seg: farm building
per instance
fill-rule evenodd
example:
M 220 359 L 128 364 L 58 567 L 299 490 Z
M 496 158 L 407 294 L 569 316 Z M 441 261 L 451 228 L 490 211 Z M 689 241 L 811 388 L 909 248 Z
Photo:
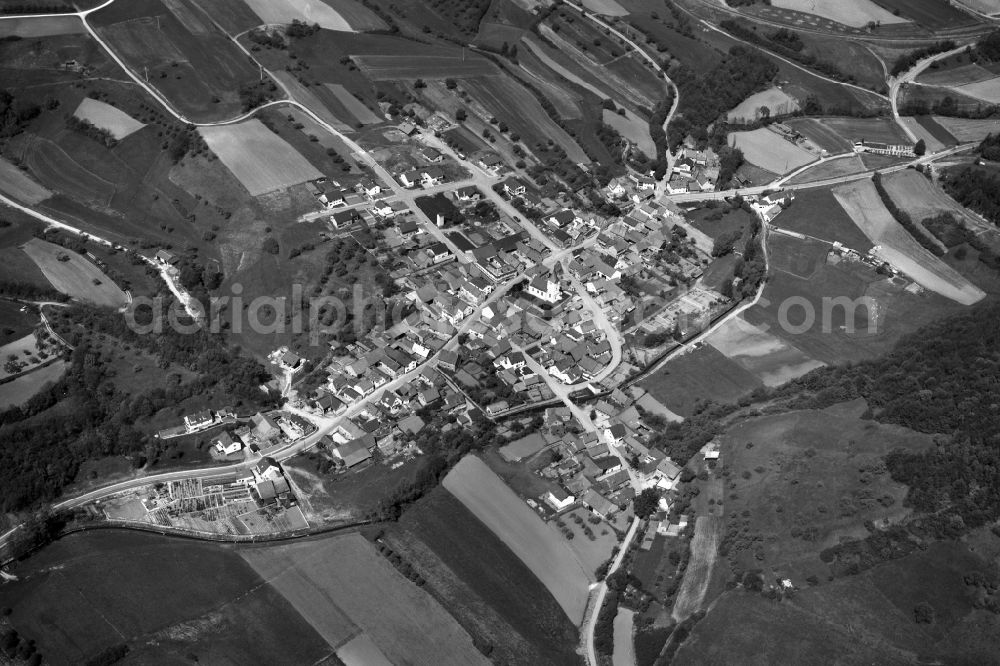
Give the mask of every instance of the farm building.
M 914 148 L 913 144 L 890 144 L 862 140 L 854 142 L 854 152 L 865 152 L 883 155 L 902 157 L 914 157 Z
M 582 504 L 592 511 L 592 512 L 601 517 L 607 519 L 612 516 L 618 511 L 618 507 L 594 489 L 590 489 L 585 493 L 581 499 Z
M 376 442 L 375 437 L 371 434 L 367 434 L 359 438 L 344 443 L 333 449 L 333 453 L 343 461 L 346 467 L 350 468 L 365 462 L 371 458 L 370 450 L 376 446 Z
M 167 265 L 175 265 L 180 259 L 173 253 L 166 250 L 159 250 L 155 253 L 154 258 L 161 263 Z
M 576 502 L 575 497 L 571 495 L 561 488 L 556 488 L 545 495 L 545 501 L 557 511 L 562 511 Z

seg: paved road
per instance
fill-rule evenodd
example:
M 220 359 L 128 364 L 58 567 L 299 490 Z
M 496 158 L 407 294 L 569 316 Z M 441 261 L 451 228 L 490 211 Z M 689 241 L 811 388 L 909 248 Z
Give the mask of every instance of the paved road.
M 778 179 L 766 185 L 710 192 L 692 193 L 665 196 L 666 199 L 674 203 L 687 203 L 714 200 L 723 200 L 738 195 L 755 195 L 780 189 L 789 190 L 798 190 L 811 189 L 830 186 L 870 178 L 874 172 L 885 174 L 904 170 L 912 166 L 929 164 L 946 157 L 973 149 L 979 144 L 975 142 L 959 145 L 941 152 L 926 155 L 898 165 L 806 183 L 794 184 L 782 184 L 787 177 Z M 796 175 L 804 171 L 800 170 Z

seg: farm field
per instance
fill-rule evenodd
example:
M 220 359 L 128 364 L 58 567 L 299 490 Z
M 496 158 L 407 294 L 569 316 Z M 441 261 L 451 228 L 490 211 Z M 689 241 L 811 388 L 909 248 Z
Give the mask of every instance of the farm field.
M 115 139 L 121 140 L 146 126 L 119 109 L 106 103 L 88 97 L 83 99 L 80 104 L 74 112 L 75 117 L 89 122 L 99 128 L 110 132 Z
M 597 14 L 608 16 L 625 16 L 630 12 L 615 0 L 582 0 L 582 5 L 587 9 Z
M 952 86 L 959 86 L 994 78 L 997 74 L 975 63 L 967 63 L 953 67 L 943 67 L 936 69 L 930 67 L 919 74 L 915 80 L 919 83 L 929 85 Z
M 673 412 L 683 417 L 691 416 L 697 403 L 710 400 L 722 404 L 735 402 L 745 395 L 762 386 L 762 382 L 754 375 L 709 345 L 704 345 L 671 360 L 658 372 L 641 382 L 641 386 Z
M 899 17 L 879 6 L 870 0 L 844 0 L 837 2 L 822 2 L 818 3 L 814 0 L 772 0 L 770 4 L 781 9 L 787 9 L 812 14 L 852 27 L 863 27 L 870 21 L 876 21 L 886 24 L 907 22 L 907 19 Z
M 765 386 L 774 387 L 796 378 L 825 364 L 810 358 L 784 341 L 751 324 L 741 317 L 735 317 L 706 338 L 706 342 L 727 357 L 758 377 Z
M 853 77 L 853 83 L 880 93 L 886 93 L 885 72 L 882 61 L 868 48 L 868 44 L 850 39 L 838 34 L 824 36 L 811 32 L 798 32 L 805 45 L 803 53 L 813 57 L 818 61 L 823 61 L 840 65 L 849 76 Z
M 990 15 L 1000 13 L 1000 0 L 963 0 L 962 4 L 963 4 L 977 11 Z
M 886 278 L 860 262 L 841 261 L 835 264 L 825 263 L 815 264 L 808 278 L 788 270 L 778 270 L 770 274 L 761 302 L 744 313 L 745 320 L 783 339 L 810 357 L 830 365 L 875 358 L 889 351 L 899 338 L 949 313 L 960 311 L 963 307 L 951 300 L 932 292 L 913 294 L 905 290 L 907 281 Z M 785 246 L 777 246 L 777 234 L 775 248 L 786 256 L 799 251 L 806 263 L 816 254 L 812 245 L 790 238 L 781 239 Z M 816 316 L 813 324 L 802 329 L 806 319 L 804 302 Z M 781 303 L 803 303 L 789 308 L 780 316 Z
M 899 119 L 919 140 L 924 140 L 927 151 L 933 153 L 941 150 L 956 143 L 953 137 L 942 127 L 933 121 L 929 116 L 911 117 L 904 116 Z
M 648 69 L 630 57 L 606 65 L 612 58 L 609 53 L 584 53 L 578 48 L 570 35 L 555 31 L 545 23 L 539 25 L 540 34 L 552 43 L 562 55 L 557 61 L 569 67 L 571 71 L 583 70 L 600 81 L 600 87 L 607 91 L 605 95 L 623 103 L 627 102 L 637 108 L 643 107 L 650 108 L 664 96 L 665 90 L 661 81 Z M 594 37 L 587 27 L 587 34 L 592 38 L 600 40 L 600 37 Z M 573 25 L 581 24 L 578 20 Z M 601 55 L 608 56 L 602 60 Z
M 263 20 L 253 12 L 244 0 L 215 0 L 209 3 L 202 3 L 198 6 L 228 33 L 232 35 L 238 34 L 261 25 Z
M 649 132 L 649 123 L 629 110 L 625 109 L 626 115 L 622 116 L 615 112 L 603 108 L 602 112 L 603 122 L 612 127 L 650 158 L 656 158 L 656 148 Z
M 301 84 L 291 73 L 284 71 L 275 71 L 273 74 L 274 78 L 287 88 L 293 97 L 325 122 L 341 132 L 352 132 L 353 128 L 347 122 L 348 118 L 341 119 L 309 88 Z M 294 116 L 296 113 L 306 115 L 299 109 L 291 107 L 288 112 Z
M 550 138 L 565 150 L 568 158 L 575 163 L 590 163 L 590 158 L 568 133 L 552 121 L 532 93 L 504 76 L 465 80 L 462 85 L 470 94 L 496 117 L 504 121 L 516 132 L 522 136 L 529 149 L 537 142 L 545 143 Z
M 552 104 L 559 116 L 566 120 L 577 120 L 583 117 L 581 106 L 584 97 L 568 85 L 567 81 L 543 64 L 533 52 L 528 49 L 518 53 L 518 63 L 519 69 L 513 72 L 519 79 L 528 83 L 539 90 Z
M 338 658 L 347 666 L 392 666 L 392 662 L 387 659 L 367 634 L 359 634 L 338 649 L 336 653 Z
M 211 149 L 251 195 L 256 196 L 322 177 L 321 173 L 287 143 L 269 130 L 259 120 L 253 119 L 232 125 L 199 127 L 199 131 Z
M 964 94 L 957 88 L 937 86 L 905 84 L 900 88 L 899 107 L 902 112 L 928 113 L 933 112 L 933 107 L 946 102 L 959 112 L 976 113 L 984 104 L 983 100 Z
M 11 37 L 19 37 L 23 39 L 82 33 L 86 31 L 81 20 L 77 17 L 71 16 L 58 16 L 50 17 L 43 17 L 21 18 L 5 17 L 0 23 L 0 39 Z
M 863 173 L 867 168 L 858 154 L 849 154 L 817 165 L 785 181 L 789 184 L 797 184 L 821 181 L 842 176 Z
M 578 638 L 576 627 L 566 616 L 555 599 L 542 583 L 513 552 L 457 499 L 444 488 L 437 488 L 405 511 L 399 521 L 391 526 L 383 540 L 427 580 L 424 588 L 452 613 L 479 645 L 493 645 L 495 663 L 568 665 L 578 663 L 579 657 L 575 654 Z
M 14 138 L 8 145 L 8 149 L 18 155 L 34 177 L 52 191 L 61 196 L 69 197 L 84 203 L 92 203 L 102 206 L 109 206 L 116 191 L 115 184 L 79 162 L 57 143 L 48 139 L 31 134 L 23 134 Z
M 878 4 L 894 14 L 898 13 L 897 20 L 901 17 L 910 19 L 916 23 L 931 30 L 938 30 L 973 24 L 975 19 L 949 3 L 936 0 L 878 0 Z
M 377 124 L 385 120 L 377 115 L 352 94 L 342 84 L 328 83 L 324 85 L 346 109 L 354 118 L 358 122 L 365 124 Z
M 893 121 L 888 118 L 853 118 L 835 117 L 833 118 L 824 118 L 820 122 L 828 128 L 852 144 L 856 141 L 861 140 L 892 144 L 907 143 L 907 138 Z
M 937 116 L 933 116 L 934 120 L 959 141 L 964 142 L 980 141 L 991 133 L 1000 133 L 1000 119 L 967 119 Z
M 768 171 L 778 174 L 787 173 L 818 159 L 817 156 L 794 144 L 783 139 L 775 133 L 765 128 L 761 128 L 746 132 L 734 132 L 730 134 L 729 144 L 742 150 L 746 160 L 755 165 Z
M 196 658 L 203 663 L 288 663 L 314 663 L 328 656 L 330 648 L 292 607 L 231 550 L 217 545 L 123 531 L 97 531 L 67 536 L 11 568 L 20 580 L 4 584 L 4 605 L 14 608 L 10 618 L 21 635 L 35 640 L 47 663 L 85 663 L 111 647 L 127 644 L 131 663 L 176 663 Z
M 992 104 L 1000 103 L 1000 77 L 995 77 L 988 80 L 957 86 L 954 87 L 958 92 L 974 98 L 986 101 Z
M 0 410 L 5 410 L 10 407 L 22 405 L 46 386 L 59 380 L 65 371 L 68 365 L 67 361 L 59 360 L 44 367 L 21 376 L 12 381 L 0 384 Z
M 970 214 L 960 204 L 950 197 L 936 184 L 914 170 L 907 169 L 884 177 L 883 184 L 895 204 L 909 214 L 915 223 L 920 224 L 926 217 L 933 217 L 943 213 L 950 213 L 958 219 L 968 218 Z M 977 228 L 980 223 L 970 224 L 966 225 L 973 229 Z
M 348 31 L 378 29 L 384 29 L 388 27 L 375 14 L 362 5 L 351 0 L 331 0 L 327 2 L 320 0 L 244 0 L 256 15 L 262 19 L 261 23 L 274 24 L 287 24 L 297 20 L 310 24 L 318 24 L 321 28 L 336 31 Z
M 197 9 L 184 7 L 182 22 L 161 0 L 133 0 L 127 3 L 112 3 L 89 15 L 89 21 L 120 57 L 134 71 L 146 77 L 176 108 L 196 121 L 209 121 L 232 117 L 243 108 L 238 89 L 245 84 L 257 84 L 259 72 L 238 47 L 222 34 L 210 28 L 210 22 L 201 19 Z
M 853 150 L 853 141 L 849 140 L 833 129 L 827 126 L 823 120 L 811 118 L 792 118 L 783 122 L 794 129 L 820 147 L 832 154 L 836 154 Z
M 31 205 L 37 204 L 52 196 L 52 192 L 33 180 L 23 171 L 0 156 L 0 192 L 18 201 Z
M 585 570 L 557 530 L 544 523 L 507 485 L 478 458 L 466 455 L 445 477 L 443 485 L 504 542 L 533 572 L 553 595 L 572 622 L 576 624 L 581 621 L 586 606 L 588 586 L 594 574 Z
M 468 78 L 497 75 L 497 67 L 487 59 L 477 55 L 470 55 L 463 59 L 459 52 L 452 55 L 441 54 L 385 55 L 366 54 L 354 56 L 360 68 L 374 81 L 388 81 L 404 79 L 408 80 L 429 77 L 432 72 L 434 78 Z
M 529 34 L 523 38 L 521 43 L 546 67 L 556 73 L 559 77 L 591 92 L 602 99 L 608 96 L 607 91 L 600 88 L 594 83 L 583 78 L 585 72 L 575 72 L 576 66 L 561 52 L 551 49 L 545 45 Z M 561 62 L 564 58 L 567 62 Z
M 834 189 L 833 193 L 844 209 L 872 242 L 880 246 L 879 255 L 924 287 L 967 306 L 982 299 L 986 294 L 952 268 L 923 248 L 891 215 L 882 203 L 871 181 L 865 180 L 840 186 Z
M 490 663 L 474 648 L 471 639 L 452 617 L 427 593 L 405 578 L 360 534 L 349 534 L 274 546 L 238 549 L 240 556 L 290 604 L 333 647 L 339 647 L 360 633 L 367 635 L 391 663 L 434 663 L 461 666 Z
M 38 266 L 56 289 L 71 296 L 105 307 L 118 308 L 126 305 L 128 301 L 123 291 L 95 265 L 79 254 L 43 240 L 35 238 L 24 245 L 24 250 Z M 67 257 L 67 261 L 60 261 L 59 257 Z
M 799 105 L 797 101 L 779 88 L 773 87 L 767 90 L 756 93 L 747 98 L 728 113 L 727 118 L 729 122 L 741 122 L 748 123 L 757 120 L 760 116 L 760 110 L 762 106 L 767 107 L 771 116 L 785 115 L 798 109 Z

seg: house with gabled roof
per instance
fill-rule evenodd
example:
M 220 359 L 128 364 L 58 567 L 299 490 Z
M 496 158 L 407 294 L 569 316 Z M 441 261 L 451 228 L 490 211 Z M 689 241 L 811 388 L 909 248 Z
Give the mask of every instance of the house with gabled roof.
M 349 468 L 354 467 L 370 460 L 371 456 L 370 452 L 377 445 L 377 441 L 374 435 L 370 434 L 366 434 L 361 437 L 349 441 L 334 448 L 331 452 L 344 462 L 345 467 Z

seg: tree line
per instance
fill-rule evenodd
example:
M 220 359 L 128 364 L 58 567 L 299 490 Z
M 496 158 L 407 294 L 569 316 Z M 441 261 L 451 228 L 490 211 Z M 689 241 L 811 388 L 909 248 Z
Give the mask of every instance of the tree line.
M 678 111 L 668 128 L 668 142 L 671 150 L 675 150 L 689 133 L 700 144 L 709 140 L 708 127 L 718 120 L 720 116 L 737 105 L 751 94 L 768 87 L 778 72 L 778 65 L 755 49 L 737 45 L 732 47 L 725 58 L 708 73 L 701 76 L 685 65 L 678 65 L 670 75 L 678 88 L 680 96 Z
M 875 172 L 872 179 L 880 198 L 889 212 L 920 245 L 936 256 L 942 256 L 945 252 L 933 239 L 928 237 L 920 227 L 914 223 L 909 214 L 897 206 L 885 188 L 882 182 L 882 177 L 879 172 Z

